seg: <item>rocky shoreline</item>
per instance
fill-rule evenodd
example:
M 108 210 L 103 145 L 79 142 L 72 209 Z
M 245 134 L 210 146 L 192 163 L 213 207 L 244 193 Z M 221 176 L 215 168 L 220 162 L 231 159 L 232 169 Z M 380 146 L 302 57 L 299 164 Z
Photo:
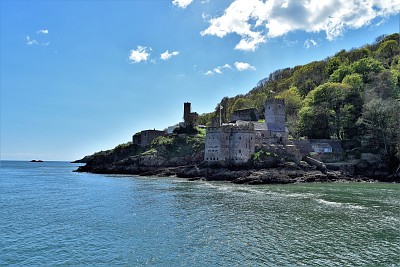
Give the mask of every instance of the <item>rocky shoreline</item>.
M 186 178 L 192 180 L 223 181 L 239 184 L 282 184 L 297 183 L 320 182 L 391 182 L 400 183 L 400 173 L 390 175 L 386 170 L 384 166 L 376 163 L 361 162 L 344 162 L 341 164 L 322 164 L 314 164 L 312 159 L 305 157 L 305 161 L 301 161 L 297 163 L 280 158 L 271 157 L 260 162 L 249 162 L 240 166 L 236 165 L 227 166 L 215 165 L 211 165 L 203 162 L 204 154 L 203 150 L 183 157 L 176 157 L 166 158 L 157 154 L 137 155 L 128 157 L 124 156 L 118 157 L 113 153 L 88 157 L 76 162 L 86 163 L 86 165 L 80 167 L 75 171 L 103 174 L 123 174 L 145 176 L 170 177 Z
M 247 184 L 251 185 L 262 184 L 283 184 L 298 183 L 321 182 L 399 182 L 399 177 L 369 177 L 358 175 L 354 175 L 340 171 L 327 170 L 323 172 L 312 166 L 306 166 L 289 162 L 287 162 L 271 168 L 230 168 L 214 166 L 206 166 L 203 164 L 196 164 L 188 166 L 173 166 L 175 167 L 161 166 L 109 165 L 85 166 L 79 167 L 77 171 L 104 174 L 127 174 L 143 176 L 172 177 L 185 178 L 191 180 L 224 181 L 239 184 Z

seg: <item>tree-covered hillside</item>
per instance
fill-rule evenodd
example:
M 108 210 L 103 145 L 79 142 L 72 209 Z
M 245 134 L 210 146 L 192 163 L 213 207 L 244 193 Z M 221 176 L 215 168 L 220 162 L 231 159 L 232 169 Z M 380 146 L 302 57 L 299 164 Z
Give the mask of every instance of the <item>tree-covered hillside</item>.
M 394 169 L 399 164 L 400 158 L 400 38 L 399 33 L 378 37 L 374 43 L 365 45 L 361 48 L 340 51 L 333 56 L 320 61 L 315 61 L 305 65 L 278 70 L 272 73 L 247 94 L 233 97 L 224 97 L 216 107 L 214 112 L 200 115 L 199 124 L 210 125 L 213 118 L 219 116 L 219 108 L 222 104 L 222 121 L 228 121 L 234 110 L 256 107 L 262 115 L 264 111 L 264 102 L 269 97 L 285 98 L 286 104 L 287 121 L 291 137 L 350 139 L 359 141 L 361 151 L 381 154 Z

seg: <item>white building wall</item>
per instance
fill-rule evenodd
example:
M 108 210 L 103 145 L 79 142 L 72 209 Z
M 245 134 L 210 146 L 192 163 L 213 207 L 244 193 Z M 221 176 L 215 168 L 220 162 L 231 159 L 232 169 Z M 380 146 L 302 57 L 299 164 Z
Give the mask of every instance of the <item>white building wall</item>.
M 210 162 L 217 162 L 221 160 L 222 160 L 221 151 L 221 129 L 218 127 L 210 127 L 206 129 L 206 138 L 205 153 L 204 160 Z
M 251 156 L 254 152 L 255 136 L 254 130 L 233 129 L 233 133 L 232 138 L 230 144 L 230 160 L 231 160 L 235 163 L 244 163 L 248 161 L 251 157 Z
M 224 126 L 224 127 L 207 127 L 206 138 L 205 153 L 204 160 L 208 162 L 222 162 L 245 163 L 250 159 L 255 150 L 255 143 L 256 139 L 254 130 L 247 127 Z

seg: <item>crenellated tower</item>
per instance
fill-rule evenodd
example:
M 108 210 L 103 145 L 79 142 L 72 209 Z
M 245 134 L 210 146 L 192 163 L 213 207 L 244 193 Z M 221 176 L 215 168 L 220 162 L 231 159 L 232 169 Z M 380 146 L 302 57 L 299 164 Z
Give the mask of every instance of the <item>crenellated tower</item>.
M 284 99 L 268 98 L 265 104 L 265 120 L 267 124 L 275 124 L 275 125 L 283 127 L 284 130 L 285 126 L 286 117 L 285 110 L 285 104 Z
M 183 118 L 185 123 L 189 123 L 190 119 L 191 109 L 191 103 L 189 102 L 185 102 L 184 105 L 184 113 Z

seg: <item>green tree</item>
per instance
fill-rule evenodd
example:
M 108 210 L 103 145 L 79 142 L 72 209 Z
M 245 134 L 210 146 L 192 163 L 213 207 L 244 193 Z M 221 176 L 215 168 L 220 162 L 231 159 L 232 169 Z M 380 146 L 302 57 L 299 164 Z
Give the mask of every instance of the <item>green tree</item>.
M 366 83 L 370 82 L 371 78 L 372 75 L 377 74 L 385 69 L 384 68 L 382 64 L 382 63 L 372 58 L 364 58 L 352 64 L 351 66 L 355 73 L 357 73 L 361 75 L 363 79 L 363 82 Z
M 296 87 L 292 87 L 277 96 L 278 98 L 282 98 L 286 101 L 285 102 L 286 113 L 288 116 L 297 115 L 298 112 L 302 104 L 302 99 L 298 90 Z
M 215 116 L 215 113 L 206 113 L 199 115 L 198 122 L 199 125 L 211 126 L 212 120 Z
M 245 109 L 254 107 L 253 104 L 250 99 L 249 99 L 242 97 L 237 99 L 231 109 L 232 111 L 233 112 L 237 110 Z
M 385 67 L 389 67 L 391 64 L 394 57 L 400 53 L 400 47 L 397 41 L 395 40 L 388 40 L 380 44 L 379 48 L 377 49 L 376 54 L 377 58 L 383 63 Z
M 352 74 L 354 71 L 350 66 L 346 65 L 342 65 L 337 69 L 330 75 L 329 80 L 331 82 L 335 82 L 339 83 L 348 75 Z
M 339 67 L 341 64 L 341 63 L 338 57 L 332 57 L 334 58 L 330 58 L 326 67 L 326 71 L 329 76 L 335 72 L 333 71 L 336 71 Z
M 357 137 L 358 133 L 358 128 L 356 124 L 357 121 L 362 114 L 363 102 L 364 83 L 362 82 L 362 78 L 360 74 L 352 74 L 345 77 L 342 83 L 350 86 L 351 87 L 345 96 L 344 103 L 345 103 L 341 110 L 342 116 L 342 133 L 344 139 L 352 139 Z
M 370 56 L 370 51 L 368 48 L 364 47 L 356 49 L 353 49 L 348 52 L 347 53 L 347 58 L 348 58 L 350 63 L 353 62 L 359 61 L 360 59 L 367 58 Z
M 343 84 L 346 84 L 352 87 L 355 92 L 362 93 L 363 85 L 364 87 L 361 75 L 356 73 L 354 74 L 346 75 L 342 81 Z
M 301 96 L 305 96 L 312 90 L 321 84 L 325 82 L 328 78 L 326 71 L 326 67 L 327 63 L 324 61 L 315 61 L 308 64 L 301 66 L 294 72 L 293 77 L 293 86 L 296 86 Z
M 375 74 L 369 76 L 370 82 L 367 88 L 367 99 L 380 98 L 384 99 L 395 98 L 400 94 L 400 90 L 396 83 L 397 83 L 397 79 L 391 70 L 384 70 L 379 73 Z
M 299 112 L 299 123 L 298 125 L 300 134 L 309 138 L 324 139 L 329 139 L 332 133 L 333 129 L 334 114 L 332 110 L 327 110 L 324 108 L 317 106 L 313 107 L 303 107 Z
M 346 84 L 336 83 L 326 83 L 314 89 L 313 95 L 313 99 L 312 104 L 319 107 L 327 112 L 331 112 L 334 116 L 334 122 L 330 122 L 334 125 L 334 132 L 337 138 L 341 139 L 344 137 L 342 133 L 343 133 L 341 115 L 342 108 L 345 103 L 345 99 L 346 95 L 350 92 L 351 87 Z
M 299 115 L 300 120 L 299 127 L 302 133 L 310 137 L 316 135 L 325 138 L 329 138 L 332 136 L 342 139 L 346 136 L 343 123 L 342 112 L 346 111 L 344 107 L 346 103 L 346 97 L 351 91 L 351 87 L 346 84 L 328 82 L 319 86 L 308 94 L 304 101 L 305 107 L 300 110 Z
M 400 102 L 392 99 L 388 100 L 384 100 L 377 98 L 379 99 L 373 99 L 364 106 L 363 114 L 358 123 L 361 127 L 363 132 L 362 139 L 364 147 L 365 147 L 372 151 L 380 151 L 388 160 L 389 164 L 392 164 L 392 167 L 396 166 L 400 160 L 399 150 L 400 138 Z

